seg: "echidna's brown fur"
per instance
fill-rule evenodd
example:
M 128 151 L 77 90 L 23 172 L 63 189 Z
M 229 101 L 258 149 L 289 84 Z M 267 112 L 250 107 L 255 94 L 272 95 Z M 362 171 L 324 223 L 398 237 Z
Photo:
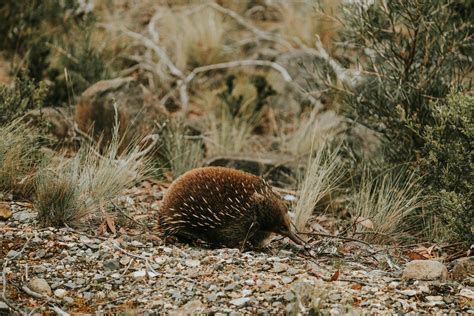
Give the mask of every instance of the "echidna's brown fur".
M 169 188 L 164 198 L 161 211 L 161 225 L 167 235 L 196 239 L 200 239 L 211 244 L 231 247 L 242 246 L 243 241 L 248 241 L 252 246 L 257 246 L 272 233 L 276 233 L 290 237 L 295 243 L 301 243 L 299 239 L 291 232 L 290 223 L 287 212 L 287 206 L 263 179 L 251 174 L 233 169 L 220 167 L 205 167 L 191 170 L 175 180 Z

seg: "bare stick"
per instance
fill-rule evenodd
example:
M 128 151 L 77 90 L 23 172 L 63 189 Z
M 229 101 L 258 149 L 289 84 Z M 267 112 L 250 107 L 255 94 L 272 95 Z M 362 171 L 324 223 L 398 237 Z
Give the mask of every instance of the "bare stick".
M 162 48 L 156 44 L 150 39 L 143 35 L 129 30 L 125 28 L 121 28 L 123 33 L 143 43 L 147 47 L 151 49 L 156 53 L 169 69 L 171 74 L 177 77 L 183 77 L 182 71 L 176 67 L 166 53 L 163 48 Z
M 338 236 L 328 234 L 318 233 L 310 233 L 298 232 L 298 234 L 315 236 L 319 236 L 323 237 L 339 239 L 348 241 L 352 241 L 361 243 L 366 245 L 370 247 L 372 247 L 373 246 L 368 243 L 359 239 L 352 238 L 348 237 Z

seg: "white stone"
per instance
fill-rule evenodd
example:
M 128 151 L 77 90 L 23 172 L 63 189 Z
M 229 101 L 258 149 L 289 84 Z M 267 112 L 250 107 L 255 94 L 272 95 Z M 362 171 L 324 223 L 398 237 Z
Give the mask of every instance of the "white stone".
M 185 265 L 188 267 L 193 268 L 198 267 L 200 266 L 200 262 L 199 260 L 187 259 L 186 258 Z
M 138 271 L 134 271 L 132 275 L 135 280 L 142 280 L 146 277 L 146 273 L 147 274 L 145 270 L 140 270 Z
M 54 291 L 54 295 L 58 298 L 62 299 L 67 293 L 67 291 L 63 289 L 57 289 Z
M 243 306 L 251 300 L 252 299 L 245 297 L 240 298 L 234 299 L 230 301 L 231 304 L 239 307 Z

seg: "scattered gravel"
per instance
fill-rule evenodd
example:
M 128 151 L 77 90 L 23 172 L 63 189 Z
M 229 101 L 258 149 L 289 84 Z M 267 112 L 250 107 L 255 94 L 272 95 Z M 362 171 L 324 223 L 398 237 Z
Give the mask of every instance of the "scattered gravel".
M 15 297 L 14 303 L 23 310 L 30 310 L 46 303 L 16 289 L 24 284 L 41 283 L 42 289 L 31 287 L 60 301 L 57 306 L 70 313 L 140 313 L 151 311 L 173 314 L 200 313 L 234 313 L 265 314 L 300 313 L 307 314 L 311 311 L 323 311 L 330 314 L 363 313 L 474 313 L 474 292 L 469 279 L 460 281 L 443 278 L 443 264 L 436 262 L 440 277 L 429 280 L 416 280 L 401 278 L 405 265 L 403 261 L 396 261 L 392 256 L 393 267 L 387 264 L 387 256 L 377 257 L 362 245 L 345 243 L 344 247 L 351 247 L 352 252 L 333 255 L 316 255 L 284 240 L 275 241 L 265 248 L 258 251 L 242 252 L 238 249 L 208 249 L 179 244 L 162 245 L 160 240 L 144 233 L 133 235 L 119 233 L 114 237 L 98 238 L 68 229 L 35 229 L 34 217 L 21 209 L 21 216 L 12 216 L 0 229 L 4 258 L 0 259 L 2 265 L 9 260 L 6 270 L 7 280 L 7 297 Z M 341 245 L 333 242 L 327 247 L 339 249 Z M 25 272 L 28 264 L 28 280 Z M 18 208 L 12 207 L 14 215 Z M 20 251 L 28 239 L 25 249 Z

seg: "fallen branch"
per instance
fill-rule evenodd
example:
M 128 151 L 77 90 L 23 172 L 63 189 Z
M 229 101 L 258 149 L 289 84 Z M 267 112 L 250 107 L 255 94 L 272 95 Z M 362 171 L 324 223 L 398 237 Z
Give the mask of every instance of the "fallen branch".
M 349 241 L 358 242 L 363 244 L 371 248 L 372 248 L 372 245 L 362 240 L 354 238 L 340 236 L 330 235 L 331 234 L 315 233 L 311 232 L 311 233 L 298 232 L 298 234 L 314 236 L 319 236 L 323 237 L 339 239 Z

